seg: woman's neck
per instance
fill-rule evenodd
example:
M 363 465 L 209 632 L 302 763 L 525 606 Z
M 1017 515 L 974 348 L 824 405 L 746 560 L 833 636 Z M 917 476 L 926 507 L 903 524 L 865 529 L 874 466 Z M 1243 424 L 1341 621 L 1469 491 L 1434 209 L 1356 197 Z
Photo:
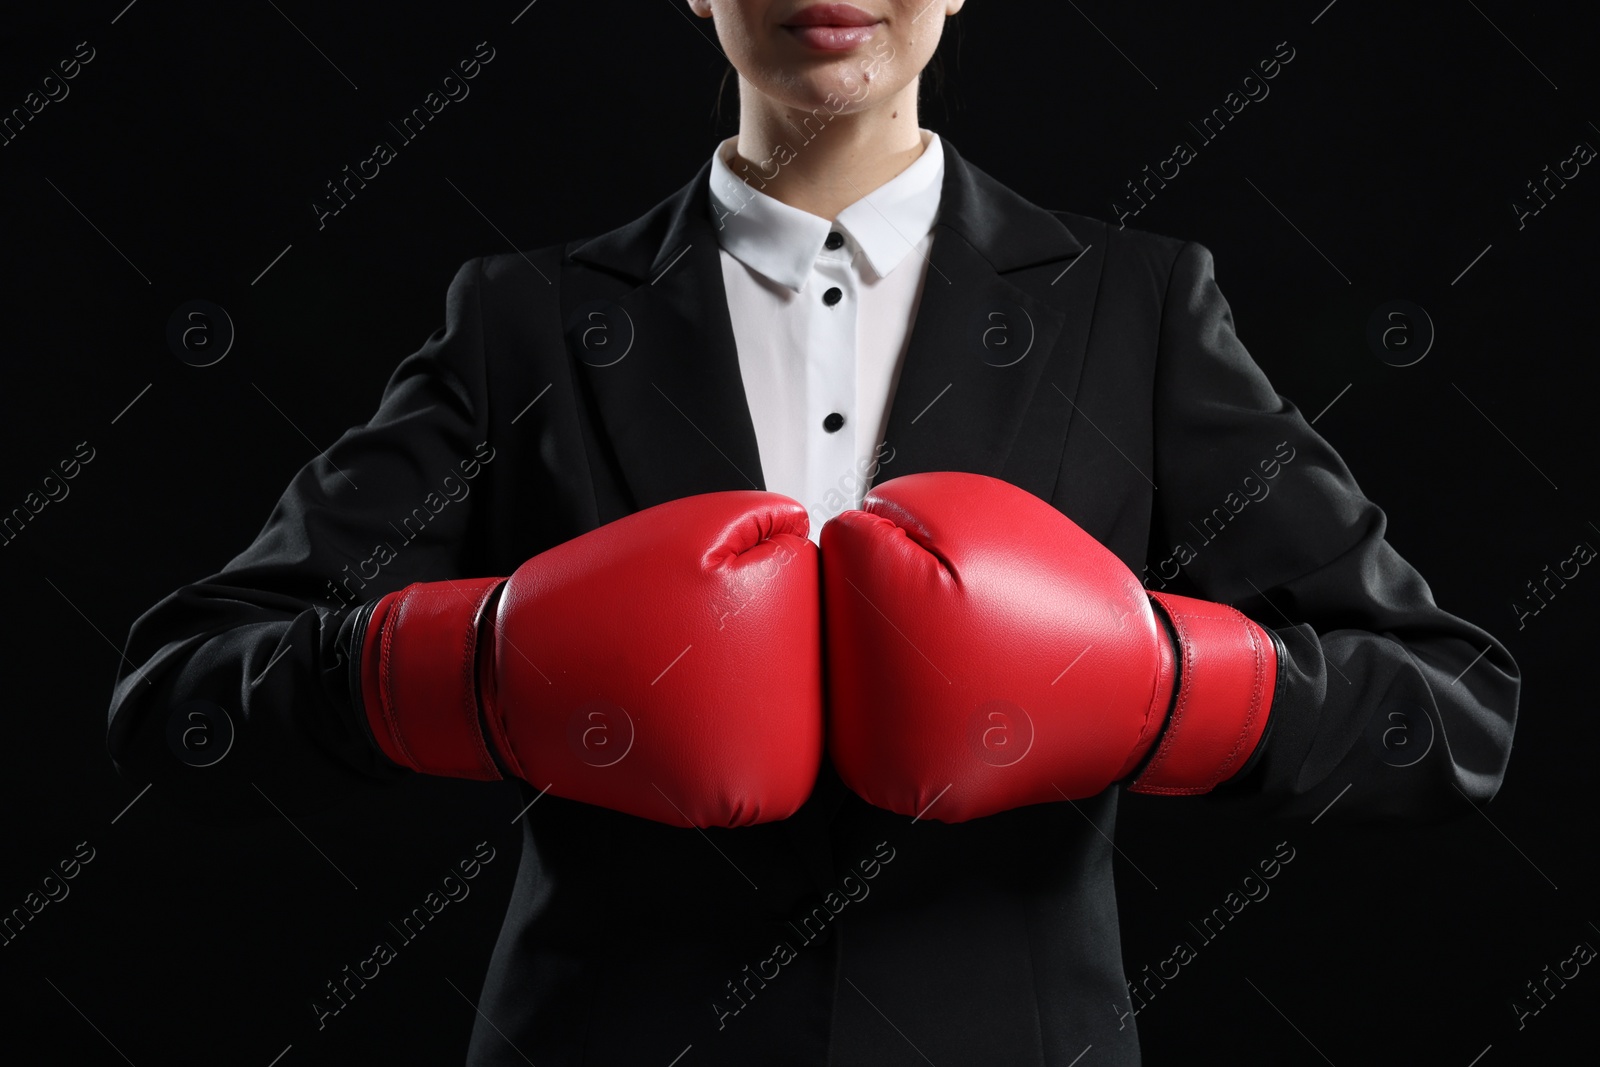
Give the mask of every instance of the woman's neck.
M 832 221 L 841 210 L 891 180 L 919 157 L 925 147 L 917 120 L 917 80 L 913 81 L 894 97 L 862 111 L 836 113 L 824 106 L 810 113 L 780 105 L 748 86 L 741 85 L 740 129 L 734 144 L 736 159 L 727 161 L 737 171 L 759 172 L 763 180 L 762 191 L 783 203 Z

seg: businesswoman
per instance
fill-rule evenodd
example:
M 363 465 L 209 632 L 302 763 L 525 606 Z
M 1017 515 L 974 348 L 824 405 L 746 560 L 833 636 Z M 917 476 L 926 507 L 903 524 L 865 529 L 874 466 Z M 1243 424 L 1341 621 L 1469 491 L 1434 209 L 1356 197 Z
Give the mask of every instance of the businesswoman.
M 297 473 L 256 541 L 219 573 L 177 590 L 134 623 L 110 714 L 110 748 L 129 773 L 214 808 L 260 809 L 252 783 L 299 810 L 418 773 L 525 783 L 524 852 L 467 1057 L 472 1064 L 1070 1064 L 1091 1044 L 1096 1064 L 1139 1062 L 1133 997 L 1120 963 L 1110 844 L 1120 786 L 1156 794 L 1261 793 L 1289 811 L 1315 812 L 1342 789 L 1339 813 L 1423 818 L 1499 788 L 1519 695 L 1516 665 L 1493 637 L 1436 607 L 1420 575 L 1384 541 L 1385 519 L 1334 452 L 1272 388 L 1237 339 L 1205 247 L 1029 204 L 917 123 L 919 77 L 961 0 L 688 0 L 713 27 L 738 74 L 740 127 L 687 183 L 641 217 L 589 240 L 467 262 L 448 290 L 445 325 L 397 367 L 375 415 Z M 1435 736 L 1423 755 L 1400 760 L 1370 737 L 1395 712 Z M 183 724 L 228 720 L 237 734 L 226 760 L 194 758 Z M 1061 818 L 1062 797 L 1089 818 Z

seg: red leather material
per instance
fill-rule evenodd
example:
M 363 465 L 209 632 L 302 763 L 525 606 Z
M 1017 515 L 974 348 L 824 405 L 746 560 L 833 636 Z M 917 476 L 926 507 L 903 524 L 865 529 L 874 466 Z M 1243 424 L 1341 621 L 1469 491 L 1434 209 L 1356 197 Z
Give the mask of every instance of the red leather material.
M 1140 582 L 1114 555 L 1046 502 L 1006 482 L 970 473 L 924 473 L 896 478 L 870 491 L 861 510 L 843 513 L 825 526 L 821 536 L 829 673 L 830 752 L 844 782 L 870 803 L 902 814 L 958 822 L 1025 805 L 1095 795 L 1127 774 L 1158 736 L 1171 692 L 1172 664 L 1167 639 Z
M 1163 632 L 1162 639 L 1157 644 L 1158 659 L 1147 722 L 1164 725 L 1167 720 L 1168 711 L 1172 706 L 1178 681 L 1178 660 L 1169 635 Z M 1125 779 L 1144 759 L 1159 735 L 1159 725 L 1156 732 L 1148 732 L 1141 734 L 1140 742 L 1118 774 L 1117 780 Z
M 486 747 L 479 725 L 476 689 L 477 634 L 483 606 L 504 578 L 416 583 L 383 597 L 375 606 L 363 640 L 361 690 L 368 722 L 381 749 L 393 762 L 427 774 L 495 781 L 501 777 Z
M 1181 654 L 1179 691 L 1164 733 L 1154 755 L 1129 788 L 1135 792 L 1169 795 L 1206 793 L 1243 766 L 1262 738 L 1274 694 L 1277 669 L 1276 647 L 1264 630 L 1233 607 L 1171 594 L 1150 593 L 1151 598 L 1161 606 L 1175 629 Z
M 494 676 L 483 692 L 486 717 L 497 750 L 518 776 L 552 794 L 679 826 L 739 826 L 785 818 L 798 809 L 813 789 L 823 750 L 822 658 L 817 556 L 804 506 L 776 494 L 738 490 L 679 499 L 625 517 L 533 557 L 512 575 L 498 605 L 493 638 Z

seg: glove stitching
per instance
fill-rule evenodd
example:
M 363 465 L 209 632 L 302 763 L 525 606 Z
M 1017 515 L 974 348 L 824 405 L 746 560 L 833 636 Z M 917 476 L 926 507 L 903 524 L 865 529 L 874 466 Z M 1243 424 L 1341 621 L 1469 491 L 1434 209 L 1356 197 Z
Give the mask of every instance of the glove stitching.
M 525 769 L 511 741 L 499 704 L 499 687 L 496 686 L 495 695 L 496 699 L 485 698 L 483 702 L 484 720 L 495 741 L 495 749 L 501 756 L 515 777 L 531 784 L 532 780 Z M 500 631 L 497 619 L 490 624 L 493 632 L 497 635 Z M 509 581 L 495 588 L 509 588 Z
M 492 780 L 499 780 L 500 776 L 479 727 L 476 672 L 477 662 L 477 641 L 480 612 L 493 586 L 480 592 L 466 621 L 466 639 L 463 643 L 463 652 L 460 688 L 461 708 L 468 734 L 474 744 L 480 770 L 486 770 Z
M 419 762 L 411 751 L 399 726 L 400 711 L 397 700 L 394 696 L 393 675 L 393 648 L 394 638 L 402 612 L 414 594 L 415 585 L 402 592 L 399 600 L 394 606 L 384 624 L 381 660 L 383 673 L 380 695 L 386 726 L 397 748 L 402 752 L 411 768 L 418 771 L 422 770 Z
M 1208 791 L 1227 777 L 1227 773 L 1235 764 L 1258 711 L 1261 702 L 1264 659 L 1260 639 L 1252 622 L 1237 609 L 1229 605 L 1228 609 L 1244 628 L 1250 643 L 1254 667 L 1254 677 L 1248 709 L 1232 750 L 1218 768 L 1208 784 Z
M 1151 734 L 1152 724 L 1158 713 L 1158 708 L 1156 704 L 1157 690 L 1161 680 L 1161 672 L 1159 667 L 1152 674 L 1149 698 L 1146 701 L 1146 712 L 1136 745 L 1140 743 Z M 1174 684 L 1181 682 L 1176 666 L 1174 672 Z M 1157 626 L 1165 638 L 1165 628 L 1157 618 Z M 1172 702 L 1170 696 L 1166 703 Z M 1164 712 L 1166 708 L 1161 708 L 1160 711 Z
M 1156 776 L 1158 770 L 1175 747 L 1175 739 L 1182 725 L 1187 703 L 1192 689 L 1181 680 L 1178 699 L 1172 710 L 1165 734 L 1156 754 L 1140 777 Z M 1178 633 L 1183 672 L 1182 679 L 1192 679 L 1192 659 L 1190 635 L 1182 620 L 1194 616 L 1168 611 Z M 1159 793 L 1170 794 L 1182 791 L 1178 787 L 1156 787 Z

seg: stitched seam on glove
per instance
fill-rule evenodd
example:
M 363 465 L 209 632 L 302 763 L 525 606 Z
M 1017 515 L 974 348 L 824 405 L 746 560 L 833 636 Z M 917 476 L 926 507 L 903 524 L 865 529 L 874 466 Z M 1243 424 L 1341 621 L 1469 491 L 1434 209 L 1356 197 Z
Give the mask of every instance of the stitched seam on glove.
M 1208 784 L 1208 790 L 1227 778 L 1236 765 L 1246 738 L 1250 733 L 1259 711 L 1263 693 L 1264 657 L 1260 637 L 1256 626 L 1238 610 L 1229 606 L 1230 613 L 1243 627 L 1250 642 L 1254 663 L 1253 681 L 1249 706 L 1233 747 Z
M 515 778 L 532 783 L 517 754 L 515 748 L 511 743 L 500 707 L 499 690 L 497 685 L 493 693 L 485 693 L 482 698 L 483 716 L 495 743 L 495 748 Z M 491 641 L 500 633 L 498 617 L 490 623 Z M 505 582 L 494 588 L 503 590 L 510 582 Z M 491 656 L 496 652 L 491 645 Z
M 500 780 L 500 775 L 480 730 L 477 688 L 477 642 L 481 611 L 486 600 L 495 586 L 480 591 L 466 620 L 466 638 L 463 642 L 463 652 L 459 690 L 464 727 L 473 742 L 481 770 L 485 771 L 490 780 Z
M 381 659 L 383 671 L 383 681 L 380 687 L 380 701 L 388 731 L 397 748 L 405 756 L 408 766 L 415 770 L 421 771 L 420 764 L 410 749 L 399 726 L 400 710 L 395 696 L 392 676 L 394 659 L 392 646 L 402 612 L 414 594 L 415 585 L 404 590 L 384 622 Z
M 1177 736 L 1181 729 L 1192 689 L 1188 682 L 1193 676 L 1192 668 L 1191 635 L 1183 620 L 1192 617 L 1169 610 L 1168 615 L 1177 631 L 1182 673 L 1180 677 L 1178 698 L 1170 715 L 1157 752 L 1140 777 L 1144 778 L 1155 776 L 1158 770 L 1175 747 Z M 1169 795 L 1176 792 L 1187 792 L 1191 790 L 1166 787 L 1154 791 Z
M 478 686 L 477 669 L 478 629 L 478 611 L 483 605 L 483 594 L 481 589 L 466 618 L 466 640 L 461 640 L 461 674 L 455 692 L 461 694 L 461 726 L 466 730 L 478 759 L 478 769 L 489 772 L 491 779 L 498 779 L 499 773 L 494 767 L 494 762 L 483 745 L 483 734 L 478 732 Z

